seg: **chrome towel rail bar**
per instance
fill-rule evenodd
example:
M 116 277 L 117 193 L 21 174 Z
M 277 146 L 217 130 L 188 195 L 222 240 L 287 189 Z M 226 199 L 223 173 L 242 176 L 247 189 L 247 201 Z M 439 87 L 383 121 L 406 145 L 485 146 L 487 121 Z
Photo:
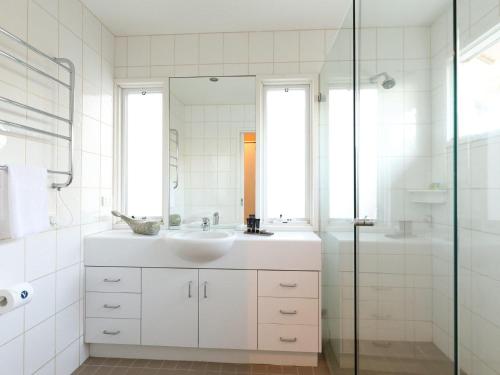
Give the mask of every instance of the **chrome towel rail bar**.
M 69 84 L 47 73 L 6 51 L 0 50 L 0 56 L 4 57 L 36 73 L 61 85 L 69 90 L 68 104 L 69 110 L 68 119 L 49 112 L 13 100 L 0 95 L 0 102 L 15 106 L 68 124 L 68 135 L 64 135 L 39 129 L 26 125 L 2 119 L 0 119 L 0 124 L 9 127 L 36 133 L 68 141 L 69 148 L 68 157 L 68 171 L 48 170 L 48 173 L 67 176 L 66 181 L 61 183 L 53 183 L 52 187 L 59 190 L 69 186 L 73 179 L 73 130 L 74 108 L 75 72 L 75 67 L 71 60 L 64 58 L 59 58 L 50 56 L 13 34 L 1 27 L 0 28 L 0 33 L 30 50 L 54 63 L 69 73 Z M 4 165 L 0 165 L 0 170 L 8 171 L 8 166 Z

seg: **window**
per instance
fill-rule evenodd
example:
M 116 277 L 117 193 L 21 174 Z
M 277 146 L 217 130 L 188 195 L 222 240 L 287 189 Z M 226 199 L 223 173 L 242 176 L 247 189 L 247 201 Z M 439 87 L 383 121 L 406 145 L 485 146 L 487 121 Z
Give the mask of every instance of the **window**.
M 155 217 L 162 217 L 162 161 L 163 117 L 163 96 L 160 89 L 124 89 L 122 99 L 123 114 L 122 119 L 122 166 L 123 170 L 122 187 L 122 209 L 129 215 Z
M 500 84 L 500 33 L 497 32 L 490 37 L 480 41 L 465 57 L 460 66 L 459 99 L 460 117 L 459 138 L 474 136 L 483 136 L 500 131 L 500 105 Z M 452 131 L 448 131 L 448 139 L 452 139 Z
M 280 218 L 298 222 L 303 221 L 309 222 L 310 214 L 310 138 L 310 85 L 283 86 L 265 85 L 263 92 L 263 110 L 264 118 L 263 171 L 264 217 L 267 222 Z

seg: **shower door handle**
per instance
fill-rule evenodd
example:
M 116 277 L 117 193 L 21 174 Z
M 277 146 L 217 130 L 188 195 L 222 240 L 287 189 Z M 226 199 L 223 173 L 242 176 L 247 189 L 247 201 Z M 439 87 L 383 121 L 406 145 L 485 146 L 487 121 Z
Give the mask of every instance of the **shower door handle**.
M 375 224 L 375 220 L 371 219 L 369 219 L 365 217 L 366 218 L 358 218 L 354 219 L 353 223 L 355 227 L 358 226 L 374 226 Z

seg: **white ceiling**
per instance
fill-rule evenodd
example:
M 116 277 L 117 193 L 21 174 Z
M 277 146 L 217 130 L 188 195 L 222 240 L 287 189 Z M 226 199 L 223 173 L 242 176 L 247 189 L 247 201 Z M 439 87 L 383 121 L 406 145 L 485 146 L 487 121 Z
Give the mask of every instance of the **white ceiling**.
M 133 35 L 175 34 L 190 33 L 289 30 L 334 28 L 340 28 L 353 0 L 81 0 L 116 36 Z M 380 26 L 429 25 L 443 10 L 445 6 L 451 7 L 451 0 L 360 0 L 358 7 L 363 26 Z
M 141 35 L 220 32 L 305 29 L 316 29 L 340 26 L 351 0 L 83 0 L 84 4 L 116 35 Z
M 208 77 L 197 77 L 195 78 L 170 78 L 170 92 L 184 104 L 191 105 L 237 104 L 251 104 L 255 103 L 255 77 L 219 77 L 219 82 L 211 82 Z

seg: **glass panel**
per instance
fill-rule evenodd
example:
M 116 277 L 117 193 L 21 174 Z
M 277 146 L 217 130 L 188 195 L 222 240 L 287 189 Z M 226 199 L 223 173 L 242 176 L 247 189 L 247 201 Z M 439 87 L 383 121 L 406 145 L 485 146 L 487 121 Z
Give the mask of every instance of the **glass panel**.
M 471 0 L 469 5 L 459 1 L 458 10 L 458 27 L 460 38 L 458 65 L 458 183 L 459 205 L 458 210 L 459 260 L 459 351 L 460 370 L 468 375 L 500 374 L 500 306 L 499 302 L 500 290 L 500 122 L 500 32 L 499 3 L 480 0 Z
M 287 219 L 308 219 L 307 199 L 307 168 L 308 164 L 309 120 L 308 100 L 309 87 L 274 87 L 266 86 L 264 93 L 264 106 L 265 150 L 264 154 L 265 176 L 264 180 L 265 188 L 265 218 L 270 219 L 282 218 Z
M 330 47 L 326 61 L 320 73 L 320 89 L 322 96 L 320 108 L 320 235 L 322 239 L 323 253 L 322 288 L 323 292 L 322 303 L 323 351 L 333 375 L 354 375 L 354 278 L 353 260 L 354 252 L 354 233 L 352 224 L 354 203 L 354 190 L 353 127 L 354 123 L 353 110 L 353 30 L 352 26 L 353 14 L 351 8 L 345 15 L 345 21 L 340 29 L 327 34 Z
M 407 0 L 403 7 L 400 0 L 375 1 L 356 0 L 356 36 L 357 48 L 356 73 L 357 217 L 375 220 L 375 226 L 357 226 L 358 336 L 358 366 L 360 374 L 403 374 L 440 375 L 453 374 L 454 343 L 453 234 L 453 58 L 452 0 L 444 0 L 427 2 Z
M 126 169 L 126 205 L 128 214 L 140 217 L 145 216 L 162 216 L 162 132 L 163 122 L 162 118 L 163 108 L 163 96 L 161 92 L 157 92 L 145 90 L 124 90 L 125 130 Z

